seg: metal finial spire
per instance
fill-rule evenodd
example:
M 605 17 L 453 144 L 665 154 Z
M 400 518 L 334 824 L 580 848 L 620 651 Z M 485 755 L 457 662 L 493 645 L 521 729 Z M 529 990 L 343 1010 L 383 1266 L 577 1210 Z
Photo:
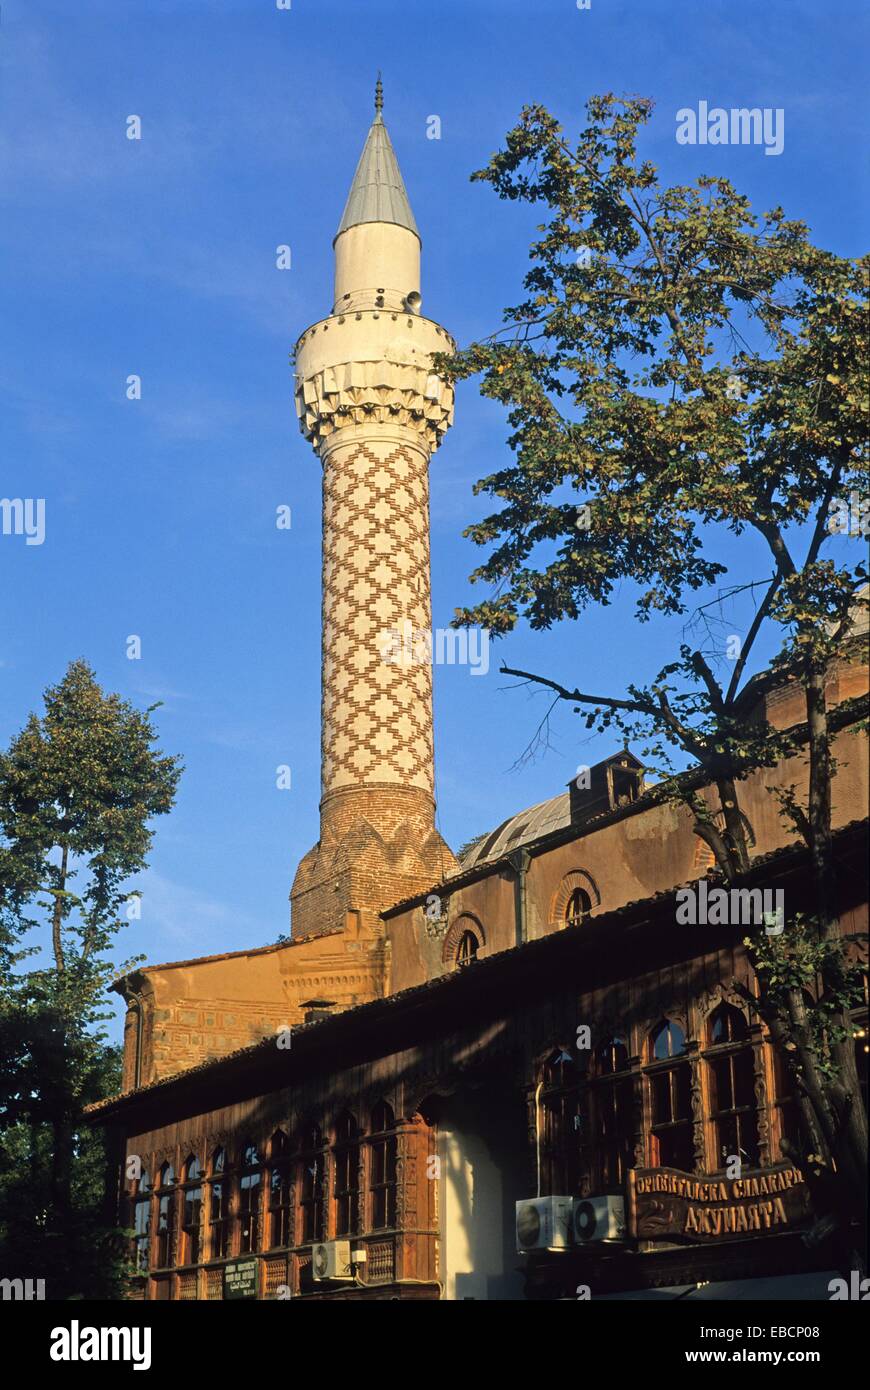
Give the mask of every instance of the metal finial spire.
M 355 173 L 338 231 L 337 236 L 354 226 L 366 223 L 389 223 L 403 227 L 419 236 L 397 161 L 382 115 L 383 93 L 380 71 L 378 72 L 375 93 L 375 113 Z

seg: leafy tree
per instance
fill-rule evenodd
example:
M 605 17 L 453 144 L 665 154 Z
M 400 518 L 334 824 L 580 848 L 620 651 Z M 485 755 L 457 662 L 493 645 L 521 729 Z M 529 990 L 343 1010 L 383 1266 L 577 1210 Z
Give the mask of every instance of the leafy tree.
M 86 662 L 73 662 L 61 682 L 45 691 L 43 716 L 33 714 L 0 759 L 0 967 L 0 1224 L 5 1264 L 20 1275 L 49 1276 L 56 1296 L 78 1295 L 112 1279 L 120 1266 L 99 1211 L 99 1175 L 104 1166 L 103 1139 L 82 1125 L 83 1106 L 118 1088 L 118 1049 L 108 1046 L 102 1024 L 111 1017 L 105 991 L 116 970 L 108 954 L 121 925 L 128 877 L 144 869 L 153 834 L 149 819 L 171 810 L 181 769 L 178 759 L 158 752 L 150 709 L 141 713 L 116 695 L 103 692 Z M 50 932 L 52 966 L 26 969 L 37 949 L 29 938 L 42 925 Z M 20 1162 L 25 1148 L 29 1150 L 26 1167 Z
M 742 557 L 764 545 L 771 571 L 745 583 L 733 583 L 695 611 L 710 640 L 687 644 L 651 679 L 615 694 L 597 694 L 506 666 L 502 670 L 545 687 L 586 716 L 587 726 L 645 738 L 667 778 L 662 793 L 685 803 L 729 883 L 748 871 L 750 855 L 738 787 L 749 772 L 804 749 L 809 768 L 806 799 L 793 786 L 780 796 L 782 816 L 810 852 L 814 890 L 813 913 L 791 921 L 784 937 L 752 936 L 747 944 L 761 984 L 761 1010 L 784 1049 L 799 1099 L 804 1142 L 796 1157 L 812 1186 L 822 1234 L 834 1231 L 852 1259 L 850 1227 L 866 1219 L 867 1131 L 854 1060 L 849 1010 L 860 998 L 860 977 L 836 923 L 831 823 L 832 729 L 824 691 L 831 666 L 855 647 L 854 601 L 868 577 L 863 552 L 853 563 L 823 552 L 849 502 L 865 495 L 867 410 L 866 260 L 853 261 L 813 246 L 807 227 L 775 208 L 758 216 L 727 179 L 709 176 L 669 188 L 637 150 L 639 131 L 651 115 L 652 102 L 604 95 L 589 100 L 587 125 L 574 146 L 544 107 L 527 106 L 499 152 L 475 175 L 499 195 L 543 208 L 521 302 L 505 310 L 503 329 L 437 365 L 454 380 L 479 374 L 481 393 L 507 407 L 513 458 L 474 489 L 498 499 L 500 507 L 464 533 L 489 552 L 471 579 L 492 586 L 491 597 L 457 612 L 457 624 L 478 623 L 503 636 L 523 617 L 537 630 L 580 615 L 589 604 L 607 604 L 622 580 L 638 586 L 637 620 L 686 614 L 693 596 L 727 575 L 722 538 L 743 538 Z M 805 693 L 806 727 L 782 732 L 745 716 L 766 681 L 797 681 Z M 745 637 L 729 668 L 715 630 L 725 600 L 744 601 L 755 600 Z M 761 630 L 779 632 L 780 649 L 768 676 L 745 681 Z M 713 797 L 674 769 L 688 757 L 700 767 Z M 817 1008 L 806 1009 L 802 988 L 818 970 L 824 988 Z

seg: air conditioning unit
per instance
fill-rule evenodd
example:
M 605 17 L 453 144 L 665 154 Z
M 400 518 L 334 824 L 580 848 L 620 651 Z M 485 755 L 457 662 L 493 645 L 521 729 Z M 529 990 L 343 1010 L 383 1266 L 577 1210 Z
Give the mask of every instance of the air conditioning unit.
M 350 1242 L 346 1239 L 320 1243 L 312 1247 L 312 1277 L 314 1281 L 333 1280 L 354 1280 L 355 1273 L 351 1258 Z
M 599 1242 L 611 1242 L 620 1241 L 624 1238 L 625 1224 L 624 1198 L 608 1195 L 574 1200 L 573 1209 L 573 1235 L 576 1246 Z
M 572 1221 L 572 1198 L 567 1196 L 546 1196 L 516 1202 L 516 1235 L 517 1251 L 521 1253 L 533 1250 L 561 1250 L 569 1247 Z

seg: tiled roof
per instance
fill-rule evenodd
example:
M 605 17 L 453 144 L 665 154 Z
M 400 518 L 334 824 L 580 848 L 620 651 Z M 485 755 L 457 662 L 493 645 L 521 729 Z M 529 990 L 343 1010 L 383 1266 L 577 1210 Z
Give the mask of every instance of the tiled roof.
M 110 988 L 117 989 L 132 975 L 181 968 L 237 958 L 270 953 L 298 946 L 314 940 L 343 934 L 343 928 L 336 928 L 331 930 L 310 934 L 258 947 L 251 947 L 238 950 L 163 963 L 143 964 L 112 981 Z

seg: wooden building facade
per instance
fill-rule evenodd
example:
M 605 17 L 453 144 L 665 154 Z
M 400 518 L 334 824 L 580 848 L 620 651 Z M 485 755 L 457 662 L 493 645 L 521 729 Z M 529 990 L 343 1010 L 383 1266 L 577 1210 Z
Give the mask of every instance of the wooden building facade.
M 579 912 L 569 893 L 562 929 L 492 954 L 468 948 L 445 974 L 356 1008 L 322 1015 L 295 1029 L 100 1104 L 92 1115 L 114 1135 L 117 1183 L 140 1265 L 133 1296 L 158 1299 L 276 1298 L 553 1299 L 675 1285 L 818 1268 L 799 1238 L 809 1215 L 800 1179 L 780 1147 L 794 1128 L 794 1106 L 783 1067 L 744 993 L 755 989 L 739 925 L 677 925 L 673 890 L 608 912 Z M 614 1240 L 560 1240 L 518 1253 L 515 1224 L 516 1204 L 550 1196 L 594 1203 L 616 1197 L 625 1205 L 626 1229 Z M 836 837 L 842 930 L 866 928 L 867 898 L 861 886 L 867 822 L 841 827 Z M 783 848 L 757 861 L 749 884 L 793 896 L 809 893 L 805 853 Z M 314 1253 L 327 1244 L 337 1251 L 336 1277 L 318 1277 Z M 857 1054 L 866 1074 L 866 1010 L 854 1013 Z

